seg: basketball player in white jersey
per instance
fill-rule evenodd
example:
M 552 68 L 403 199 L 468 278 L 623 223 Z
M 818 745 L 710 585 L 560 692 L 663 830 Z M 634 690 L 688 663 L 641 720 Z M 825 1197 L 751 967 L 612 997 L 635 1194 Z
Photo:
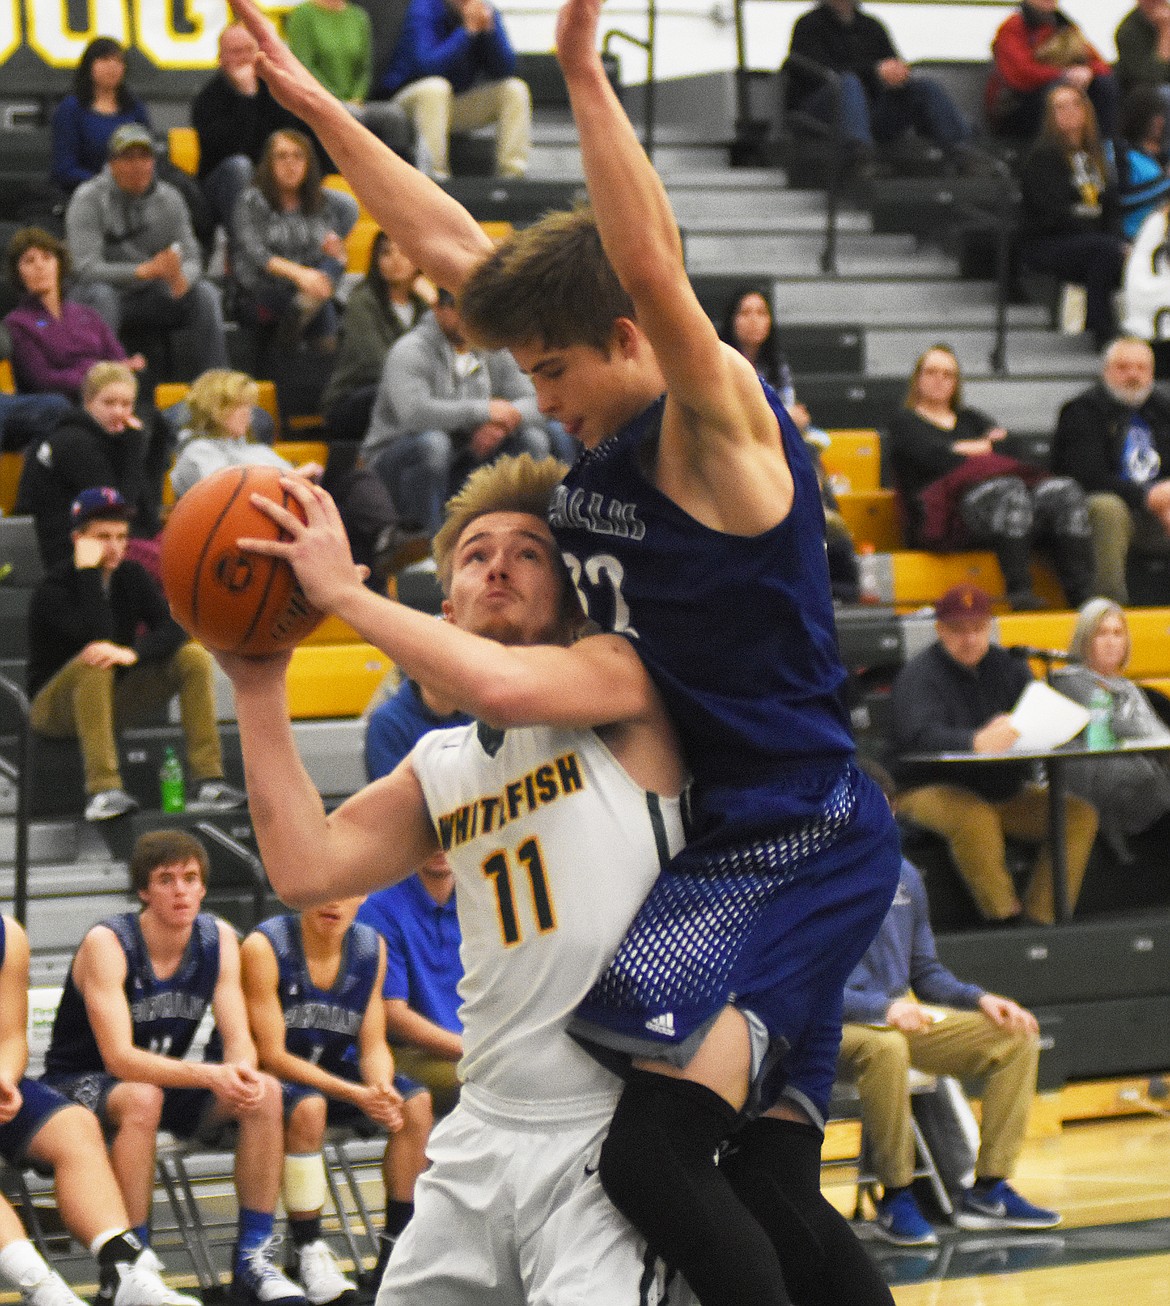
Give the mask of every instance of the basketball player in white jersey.
M 433 1132 L 428 1153 L 434 1165 L 417 1184 L 415 1216 L 399 1240 L 383 1281 L 377 1306 L 567 1306 L 594 1302 L 671 1303 L 693 1300 L 683 1284 L 656 1265 L 643 1242 L 603 1194 L 595 1171 L 621 1082 L 567 1036 L 568 1017 L 607 963 L 659 871 L 683 842 L 679 795 L 686 778 L 670 723 L 645 671 L 627 719 L 600 729 L 535 727 L 497 730 L 481 723 L 428 734 L 392 775 L 373 783 L 328 816 L 295 750 L 285 691 L 286 655 L 258 661 L 223 656 L 221 662 L 234 684 L 252 815 L 267 871 L 281 898 L 296 906 L 357 894 L 398 880 L 442 846 L 455 869 L 465 977 L 460 986 L 464 1032 L 461 1104 Z M 566 644 L 582 619 L 545 517 L 563 465 L 506 458 L 476 472 L 448 509 L 448 522 L 434 543 L 449 622 L 481 640 L 485 660 L 498 645 Z

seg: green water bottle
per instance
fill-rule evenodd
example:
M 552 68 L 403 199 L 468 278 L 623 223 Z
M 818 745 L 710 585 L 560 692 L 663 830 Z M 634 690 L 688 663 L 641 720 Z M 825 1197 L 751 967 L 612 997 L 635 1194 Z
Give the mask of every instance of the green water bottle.
M 1112 695 L 1102 687 L 1098 687 L 1093 693 L 1088 708 L 1090 717 L 1086 733 L 1086 745 L 1091 750 L 1103 750 L 1115 747 L 1116 741 L 1112 727 Z
M 185 785 L 183 769 L 173 746 L 167 746 L 165 752 L 159 775 L 160 781 L 160 807 L 163 812 L 176 813 L 185 811 Z

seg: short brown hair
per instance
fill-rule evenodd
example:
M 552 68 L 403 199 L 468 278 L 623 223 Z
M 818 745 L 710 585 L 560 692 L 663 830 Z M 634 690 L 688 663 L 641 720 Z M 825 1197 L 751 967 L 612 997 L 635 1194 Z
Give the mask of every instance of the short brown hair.
M 207 885 L 209 873 L 209 857 L 205 846 L 200 839 L 182 829 L 161 829 L 142 834 L 136 841 L 130 857 L 131 887 L 136 892 L 147 891 L 153 870 L 163 867 L 181 865 L 193 860 L 197 862 L 203 884 Z
M 608 261 L 592 211 L 584 205 L 570 212 L 553 212 L 503 243 L 473 272 L 462 290 L 459 309 L 469 335 L 485 348 L 505 348 L 536 339 L 550 349 L 584 344 L 608 355 L 618 318 L 635 319 L 635 306 Z
M 22 287 L 19 271 L 19 259 L 30 249 L 38 249 L 57 257 L 59 271 L 58 290 L 71 271 L 71 259 L 67 245 L 53 234 L 40 227 L 24 227 L 15 232 L 10 239 L 7 248 L 7 272 L 9 283 L 14 292 L 21 293 Z

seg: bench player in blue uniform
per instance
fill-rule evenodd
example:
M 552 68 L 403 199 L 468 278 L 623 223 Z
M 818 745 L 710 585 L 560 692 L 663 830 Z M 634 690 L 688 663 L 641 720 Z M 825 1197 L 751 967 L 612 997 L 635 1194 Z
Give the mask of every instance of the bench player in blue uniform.
M 201 841 L 183 831 L 163 829 L 140 836 L 130 858 L 131 883 L 143 904 L 142 910 L 108 918 L 88 931 L 72 962 L 46 1056 L 44 1081 L 95 1113 L 110 1136 L 110 1159 L 137 1236 L 147 1242 L 154 1184 L 156 1135 L 160 1127 L 183 1139 L 210 1132 L 229 1119 L 239 1122 L 235 1185 L 239 1201 L 239 1235 L 233 1267 L 232 1294 L 244 1306 L 308 1306 L 305 1296 L 272 1262 L 274 1213 L 279 1192 L 283 1154 L 280 1087 L 274 1078 L 258 1071 L 239 978 L 239 945 L 232 927 L 200 909 L 206 890 L 208 858 Z M 222 1061 L 184 1061 L 207 1008 L 211 1008 L 223 1051 Z
M 357 1286 L 343 1276 L 321 1232 L 321 1213 L 327 1188 L 322 1150 L 326 1125 L 368 1131 L 375 1126 L 390 1131 L 383 1162 L 387 1205 L 381 1255 L 373 1277 L 379 1282 L 390 1249 L 412 1214 L 414 1183 L 426 1165 L 425 1146 L 434 1119 L 429 1093 L 421 1085 L 394 1073 L 381 994 L 385 971 L 385 944 L 373 927 L 355 921 L 361 897 L 327 902 L 300 915 L 286 914 L 266 920 L 244 942 L 241 949 L 243 987 L 261 1066 L 282 1081 L 286 1123 L 284 1200 L 299 1278 L 312 1306 L 321 1306 L 353 1294 Z
M 663 189 L 606 79 L 596 48 L 600 0 L 567 0 L 558 21 L 557 48 L 574 112 L 594 215 L 552 215 L 494 250 L 476 222 L 450 197 L 379 152 L 283 48 L 250 0 L 237 10 L 261 43 L 260 70 L 279 99 L 312 125 L 376 219 L 438 284 L 457 293 L 468 330 L 495 346 L 506 345 L 535 383 L 541 407 L 588 448 L 551 519 L 591 614 L 638 649 L 673 714 L 696 778 L 693 846 L 663 876 L 610 971 L 582 1010 L 581 1032 L 635 1061 L 602 1161 L 607 1190 L 665 1256 L 681 1266 L 707 1306 L 787 1301 L 764 1230 L 782 1251 L 801 1226 L 786 1213 L 815 1204 L 817 1141 L 833 1080 L 844 980 L 879 926 L 897 883 L 898 853 L 893 823 L 877 790 L 853 765 L 824 551 L 824 524 L 812 466 L 783 408 L 742 357 L 721 342 L 686 280 L 679 234 Z M 400 642 L 401 620 L 358 608 L 346 570 L 317 559 L 326 525 L 317 517 L 293 543 L 263 550 L 292 557 L 312 602 L 349 609 L 410 675 L 434 683 L 443 638 L 414 625 Z M 534 670 L 523 719 L 561 722 L 577 692 L 561 654 Z M 740 1130 L 737 1160 L 729 1172 L 710 1160 L 749 1099 L 749 1088 L 769 1114 Z M 594 711 L 611 711 L 621 694 L 605 681 L 590 687 Z M 861 1300 L 855 1279 L 841 1285 L 843 1298 Z
M 36 1168 L 53 1174 L 58 1210 L 68 1231 L 94 1254 L 100 1268 L 99 1302 L 106 1306 L 198 1306 L 196 1299 L 171 1290 L 158 1275 L 162 1264 L 150 1249 L 145 1249 L 130 1229 L 122 1196 L 106 1156 L 96 1116 L 36 1079 L 27 1078 L 29 949 L 26 935 L 16 920 L 0 916 L 0 1157 L 11 1166 Z M 19 1292 L 27 1306 L 84 1306 L 81 1300 L 33 1247 L 9 1201 L 0 1195 L 0 1281 Z

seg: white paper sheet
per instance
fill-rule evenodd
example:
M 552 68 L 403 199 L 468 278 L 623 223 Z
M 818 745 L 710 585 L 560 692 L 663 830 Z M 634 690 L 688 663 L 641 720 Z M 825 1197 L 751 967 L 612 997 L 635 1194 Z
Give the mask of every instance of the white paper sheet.
M 1048 750 L 1069 742 L 1089 723 L 1089 712 L 1085 707 L 1055 690 L 1044 681 L 1033 681 L 1024 690 L 1010 716 L 1012 723 L 1021 734 L 1012 751 L 1036 752 Z

